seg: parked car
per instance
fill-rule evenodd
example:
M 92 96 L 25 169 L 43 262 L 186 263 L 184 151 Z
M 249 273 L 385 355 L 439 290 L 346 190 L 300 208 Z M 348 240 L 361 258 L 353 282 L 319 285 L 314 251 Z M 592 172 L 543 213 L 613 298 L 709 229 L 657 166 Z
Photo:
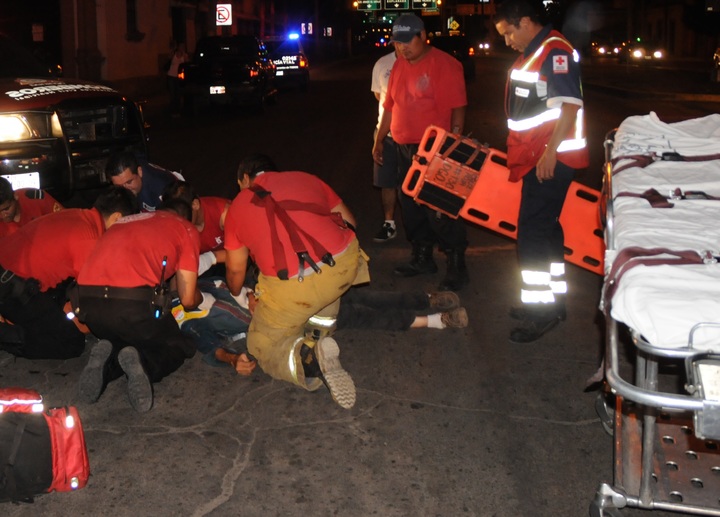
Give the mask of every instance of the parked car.
M 435 36 L 429 39 L 430 44 L 444 51 L 453 56 L 460 61 L 463 66 L 464 75 L 466 79 L 472 79 L 476 76 L 475 67 L 475 47 L 466 36 Z
M 266 38 L 264 42 L 270 56 L 276 68 L 276 84 L 279 86 L 296 86 L 303 90 L 308 89 L 309 79 L 309 62 L 298 34 L 293 33 L 286 37 L 272 37 Z
M 180 65 L 178 76 L 181 94 L 187 107 L 197 110 L 202 105 L 212 104 L 249 106 L 261 110 L 266 101 L 274 101 L 277 90 L 275 84 L 276 70 L 263 43 L 255 36 L 234 35 L 236 36 L 213 36 L 202 38 L 198 41 L 191 61 Z
M 147 150 L 143 116 L 140 106 L 110 87 L 82 80 L 61 78 L 58 67 L 49 67 L 36 60 L 32 53 L 5 36 L 0 36 L 0 174 L 10 180 L 14 188 L 38 188 L 46 190 L 59 199 L 67 198 L 79 190 L 98 188 L 110 183 L 104 168 L 111 155 L 128 149 L 145 156 Z

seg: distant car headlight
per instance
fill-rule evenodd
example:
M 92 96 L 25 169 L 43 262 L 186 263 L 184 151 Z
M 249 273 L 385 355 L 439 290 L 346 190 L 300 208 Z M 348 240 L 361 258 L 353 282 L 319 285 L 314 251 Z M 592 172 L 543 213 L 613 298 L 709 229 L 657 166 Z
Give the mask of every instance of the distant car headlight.
M 658 59 L 662 59 L 663 57 L 663 52 L 659 50 L 657 50 L 653 52 L 653 58 Z
M 637 59 L 642 59 L 643 57 L 643 52 L 640 50 L 633 50 L 632 52 L 632 56 Z
M 7 142 L 32 139 L 34 134 L 25 116 L 18 114 L 7 114 L 3 115 L 0 115 L 0 142 Z

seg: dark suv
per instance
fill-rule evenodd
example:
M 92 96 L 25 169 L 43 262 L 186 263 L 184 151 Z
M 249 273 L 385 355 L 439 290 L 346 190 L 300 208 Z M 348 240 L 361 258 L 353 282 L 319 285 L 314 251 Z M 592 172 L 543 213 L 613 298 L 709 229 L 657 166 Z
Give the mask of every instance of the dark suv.
M 106 162 L 113 153 L 131 149 L 139 154 L 146 154 L 146 142 L 142 112 L 139 106 L 110 87 L 77 79 L 61 79 L 46 66 L 36 60 L 30 52 L 6 37 L 0 35 L 0 174 L 10 180 L 14 189 L 28 187 L 45 189 L 60 199 L 68 197 L 77 190 L 101 187 L 109 183 L 105 171 Z
M 198 103 L 247 105 L 261 109 L 265 101 L 273 101 L 277 92 L 275 85 L 275 67 L 269 57 L 266 49 L 262 42 L 253 36 L 235 35 L 237 36 L 212 36 L 198 40 L 192 61 L 180 65 L 179 76 L 181 92 L 186 103 L 197 109 Z
M 309 82 L 309 63 L 298 35 L 292 33 L 289 37 L 285 38 L 268 37 L 265 41 L 265 45 L 276 68 L 276 81 L 279 86 L 297 85 L 302 91 L 307 89 Z
M 430 44 L 451 55 L 460 61 L 463 67 L 464 75 L 466 79 L 474 79 L 476 74 L 475 69 L 475 48 L 468 38 L 464 36 L 435 36 L 430 39 Z

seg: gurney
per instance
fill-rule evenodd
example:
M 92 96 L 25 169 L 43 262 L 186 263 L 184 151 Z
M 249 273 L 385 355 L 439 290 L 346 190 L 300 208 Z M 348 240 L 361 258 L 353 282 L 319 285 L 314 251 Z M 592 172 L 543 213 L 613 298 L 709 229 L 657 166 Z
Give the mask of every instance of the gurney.
M 436 126 L 429 126 L 426 130 L 410 168 L 407 172 L 402 187 L 403 191 L 417 202 L 455 219 L 459 217 L 513 239 L 517 239 L 517 224 L 521 195 L 522 182 L 510 182 L 505 153 L 489 147 L 469 138 L 448 132 Z M 602 274 L 604 245 L 599 212 L 600 192 L 576 182 L 571 183 L 560 218 L 565 236 L 565 260 L 597 274 Z
M 621 516 L 619 509 L 627 506 L 645 509 L 720 516 L 720 114 L 670 124 L 662 122 L 654 113 L 644 116 L 629 117 L 606 139 L 603 198 L 605 209 L 605 234 L 604 281 L 601 305 L 606 321 L 604 375 L 609 392 L 608 405 L 614 439 L 613 484 L 603 482 L 590 506 L 590 516 Z M 635 367 L 633 379 L 620 363 L 622 353 L 627 353 Z

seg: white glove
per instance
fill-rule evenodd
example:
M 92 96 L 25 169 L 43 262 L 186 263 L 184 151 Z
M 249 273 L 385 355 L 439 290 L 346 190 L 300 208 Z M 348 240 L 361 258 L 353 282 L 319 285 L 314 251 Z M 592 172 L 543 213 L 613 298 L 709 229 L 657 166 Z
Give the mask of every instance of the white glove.
M 199 259 L 198 276 L 204 273 L 217 263 L 217 259 L 215 255 L 212 251 L 209 251 L 204 253 L 200 254 Z
M 210 310 L 216 300 L 214 296 L 208 293 L 201 292 L 202 298 L 202 302 L 198 306 L 198 310 Z
M 246 287 L 242 287 L 239 295 L 233 296 L 234 300 L 238 303 L 239 306 L 245 309 L 249 309 L 249 304 L 248 297 L 249 293 L 254 292 Z

